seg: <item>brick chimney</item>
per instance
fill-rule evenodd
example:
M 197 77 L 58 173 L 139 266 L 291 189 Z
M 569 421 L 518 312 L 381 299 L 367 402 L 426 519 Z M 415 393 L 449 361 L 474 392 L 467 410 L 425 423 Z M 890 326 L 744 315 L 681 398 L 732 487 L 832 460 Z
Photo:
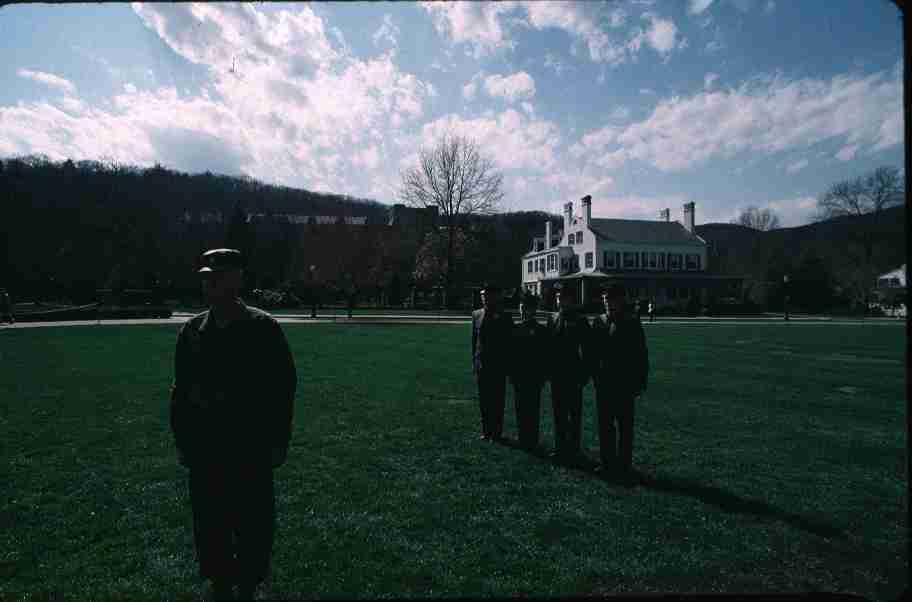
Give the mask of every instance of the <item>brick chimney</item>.
M 573 202 L 569 202 L 564 205 L 564 232 L 568 232 L 572 221 L 573 215 Z
M 659 216 L 660 220 L 667 222 L 670 222 L 670 210 L 669 208 L 665 208 L 659 212 Z
M 688 202 L 683 205 L 683 225 L 689 232 L 694 233 L 694 224 L 695 202 Z
M 546 250 L 551 248 L 552 232 L 552 228 L 550 219 L 547 219 L 545 226 L 545 245 L 544 247 Z
M 591 195 L 587 195 L 581 198 L 582 207 L 582 211 L 584 218 L 584 223 L 588 226 L 591 222 Z

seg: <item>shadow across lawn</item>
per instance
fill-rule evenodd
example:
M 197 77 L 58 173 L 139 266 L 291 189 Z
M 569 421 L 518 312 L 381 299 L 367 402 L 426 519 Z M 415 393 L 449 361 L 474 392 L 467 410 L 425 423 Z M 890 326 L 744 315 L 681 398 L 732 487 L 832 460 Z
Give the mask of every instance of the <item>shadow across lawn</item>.
M 579 464 L 567 468 L 589 474 L 594 478 L 611 483 L 623 484 L 628 487 L 639 486 L 670 494 L 691 496 L 706 504 L 715 506 L 726 512 L 753 515 L 781 521 L 794 527 L 824 538 L 832 539 L 847 540 L 847 535 L 839 528 L 826 522 L 782 509 L 761 500 L 744 498 L 722 488 L 706 484 L 693 479 L 651 475 L 635 471 L 630 479 L 618 479 L 610 474 L 606 475 L 595 471 L 599 464 L 585 457 Z M 501 445 L 519 450 L 522 449 L 516 441 L 504 438 L 498 441 Z M 545 461 L 550 459 L 540 448 L 534 452 L 526 452 Z

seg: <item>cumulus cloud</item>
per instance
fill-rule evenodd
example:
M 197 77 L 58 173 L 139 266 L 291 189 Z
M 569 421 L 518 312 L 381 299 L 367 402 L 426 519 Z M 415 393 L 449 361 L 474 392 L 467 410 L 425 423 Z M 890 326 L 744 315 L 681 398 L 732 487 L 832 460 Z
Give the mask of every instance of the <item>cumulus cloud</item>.
M 476 140 L 481 147 L 501 169 L 521 169 L 546 170 L 555 166 L 557 161 L 557 151 L 562 141 L 559 128 L 555 123 L 533 117 L 510 108 L 502 112 L 473 119 L 467 119 L 452 113 L 424 125 L 419 136 L 419 146 L 433 147 L 443 134 L 447 133 L 467 136 Z
M 842 148 L 836 153 L 835 157 L 844 162 L 847 161 L 852 160 L 855 156 L 859 148 L 858 144 L 850 144 L 852 145 L 847 145 Z
M 714 0 L 690 0 L 689 4 L 688 9 L 689 14 L 694 15 L 698 15 L 702 13 L 709 8 L 712 4 Z
M 615 168 L 632 159 L 643 161 L 665 171 L 685 170 L 714 157 L 731 157 L 740 152 L 750 151 L 770 154 L 787 150 L 807 147 L 826 140 L 841 141 L 846 147 L 840 153 L 840 158 L 854 155 L 856 147 L 867 146 L 877 149 L 900 143 L 899 135 L 892 125 L 900 123 L 902 93 L 898 70 L 889 75 L 882 72 L 866 76 L 840 75 L 829 80 L 803 79 L 791 81 L 779 76 L 755 78 L 739 87 L 724 92 L 706 91 L 687 98 L 675 97 L 661 101 L 648 118 L 627 127 L 610 138 L 598 138 L 598 145 L 584 135 L 581 144 L 596 154 L 595 163 L 607 168 Z
M 148 164 L 158 161 L 178 169 L 241 172 L 269 181 L 292 185 L 346 190 L 351 179 L 344 177 L 351 166 L 373 168 L 381 158 L 373 144 L 378 132 L 405 126 L 423 116 L 425 101 L 437 93 L 431 85 L 398 68 L 392 52 L 363 60 L 351 55 L 307 5 L 265 14 L 250 4 L 138 4 L 133 6 L 137 16 L 182 58 L 207 68 L 210 77 L 196 96 L 166 86 L 142 92 L 130 83 L 106 105 L 89 108 L 79 99 L 66 97 L 57 104 L 35 103 L 0 108 L 0 140 L 6 152 L 43 152 L 54 158 L 114 156 L 127 163 Z M 345 152 L 354 146 L 359 153 Z
M 372 37 L 374 44 L 380 46 L 384 43 L 394 48 L 398 48 L 398 38 L 400 34 L 400 28 L 393 23 L 392 15 L 385 14 L 381 26 L 375 32 Z
M 817 202 L 816 198 L 811 196 L 801 196 L 793 198 L 769 201 L 768 207 L 778 215 L 780 219 L 780 225 L 783 227 L 792 227 L 810 223 L 816 215 Z
M 66 79 L 50 73 L 38 71 L 34 71 L 25 69 L 19 69 L 16 74 L 23 78 L 29 79 L 48 86 L 58 89 L 67 94 L 75 94 L 76 88 L 71 82 Z
M 501 76 L 496 74 L 486 77 L 484 81 L 485 90 L 490 96 L 503 98 L 508 102 L 513 102 L 517 100 L 532 98 L 535 94 L 535 84 L 533 78 L 526 71 L 522 71 L 506 76 Z
M 809 163 L 807 159 L 802 159 L 790 164 L 786 168 L 787 173 L 796 173 L 801 170 L 805 168 Z
M 672 50 L 686 47 L 685 40 L 678 41 L 678 29 L 672 20 L 661 18 L 650 12 L 642 13 L 642 17 L 651 21 L 648 29 L 638 27 L 624 35 L 620 30 L 627 20 L 627 10 L 616 7 L 606 12 L 603 6 L 593 3 L 572 3 L 550 0 L 524 0 L 515 2 L 427 2 L 421 4 L 431 16 L 438 32 L 450 38 L 453 42 L 471 44 L 476 59 L 497 51 L 515 48 L 508 25 L 512 23 L 520 23 L 538 30 L 553 28 L 565 31 L 588 49 L 591 60 L 616 65 L 632 60 L 645 44 L 666 57 Z M 610 34 L 598 24 L 604 19 L 610 28 L 618 32 Z M 516 11 L 520 16 L 509 21 L 507 15 Z M 575 55 L 576 45 L 569 50 Z
M 513 44 L 501 22 L 500 15 L 515 9 L 515 2 L 459 2 L 424 2 L 420 4 L 431 16 L 437 31 L 441 34 L 447 36 L 456 43 L 469 43 L 472 47 L 475 58 L 479 58 L 497 51 L 512 48 Z
M 476 97 L 478 85 L 477 86 L 477 81 L 474 77 L 470 82 L 463 86 L 462 91 L 463 98 L 468 101 L 472 101 Z

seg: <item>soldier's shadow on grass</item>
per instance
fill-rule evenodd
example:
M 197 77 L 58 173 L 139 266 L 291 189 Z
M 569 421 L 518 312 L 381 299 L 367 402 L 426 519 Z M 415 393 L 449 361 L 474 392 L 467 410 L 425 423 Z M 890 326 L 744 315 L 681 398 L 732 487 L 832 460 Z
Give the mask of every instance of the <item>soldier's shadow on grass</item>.
M 670 477 L 658 477 L 640 473 L 637 480 L 639 486 L 663 492 L 693 497 L 706 504 L 715 506 L 726 512 L 741 514 L 747 514 L 774 519 L 823 538 L 844 540 L 848 538 L 842 530 L 826 522 L 782 509 L 761 500 L 743 498 L 727 490 L 691 479 Z
M 826 522 L 782 509 L 761 500 L 743 498 L 724 489 L 691 479 L 670 477 L 658 477 L 640 472 L 636 472 L 632 480 L 622 482 L 628 487 L 637 486 L 673 494 L 693 497 L 706 504 L 715 506 L 726 512 L 741 514 L 749 514 L 781 521 L 794 527 L 824 538 L 844 540 L 849 539 L 842 530 Z M 595 478 L 611 483 L 615 480 L 611 475 L 605 476 L 594 471 L 597 465 L 594 461 L 586 461 L 581 465 L 569 468 L 590 474 Z M 500 441 L 504 446 L 521 449 L 515 441 L 505 439 Z M 533 453 L 537 456 L 546 457 L 539 453 Z

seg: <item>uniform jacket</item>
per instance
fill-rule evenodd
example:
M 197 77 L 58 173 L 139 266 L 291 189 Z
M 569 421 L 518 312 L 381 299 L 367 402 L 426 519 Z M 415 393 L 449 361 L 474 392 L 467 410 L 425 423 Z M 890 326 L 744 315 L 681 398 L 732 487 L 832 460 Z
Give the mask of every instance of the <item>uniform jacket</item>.
M 606 387 L 611 390 L 626 394 L 636 394 L 646 389 L 648 376 L 648 351 L 642 325 L 638 317 L 627 311 L 624 316 L 618 320 L 610 320 L 606 314 L 599 315 L 594 321 L 592 330 L 593 366 L 593 376 L 597 388 Z
M 529 324 L 520 322 L 513 325 L 511 341 L 509 374 L 514 385 L 523 385 L 527 384 L 541 387 L 548 378 L 549 360 L 550 353 L 549 346 L 549 333 L 546 327 L 536 321 Z
M 181 464 L 188 466 L 219 464 L 279 467 L 284 461 L 289 446 L 297 378 L 293 358 L 286 339 L 277 321 L 262 310 L 242 305 L 242 316 L 223 327 L 217 327 L 208 310 L 194 317 L 181 328 L 176 346 L 174 381 L 171 392 L 170 421 Z
M 483 370 L 506 373 L 508 369 L 508 357 L 513 322 L 509 314 L 499 311 L 493 316 L 487 315 L 485 309 L 474 310 L 472 317 L 472 351 L 473 371 L 476 376 Z
M 551 348 L 551 382 L 575 382 L 580 386 L 584 386 L 588 380 L 591 373 L 590 363 L 592 359 L 589 347 L 590 338 L 589 336 L 590 326 L 584 314 L 577 310 L 562 310 L 551 315 L 548 324 L 549 341 Z

